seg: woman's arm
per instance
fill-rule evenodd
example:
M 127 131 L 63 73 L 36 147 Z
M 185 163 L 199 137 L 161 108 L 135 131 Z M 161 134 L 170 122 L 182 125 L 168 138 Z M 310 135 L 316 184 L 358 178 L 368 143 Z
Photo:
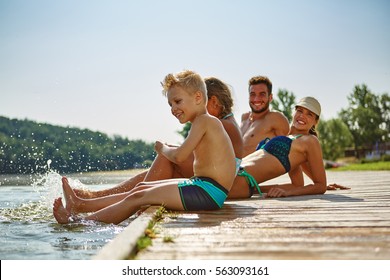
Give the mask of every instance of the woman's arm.
M 300 167 L 297 168 L 293 170 L 292 170 L 288 173 L 291 180 L 291 183 L 280 184 L 268 185 L 261 185 L 260 188 L 262 192 L 268 193 L 271 189 L 278 188 L 284 189 L 286 190 L 291 189 L 296 187 L 300 187 L 304 185 L 304 180 L 302 171 Z
M 321 148 L 317 139 L 310 137 L 306 143 L 306 148 L 307 162 L 301 164 L 299 168 L 297 168 L 289 173 L 291 179 L 291 183 L 283 184 L 281 185 L 267 186 L 264 188 L 264 192 L 267 192 L 267 197 L 279 197 L 303 195 L 320 194 L 325 193 L 326 189 L 326 175 L 323 163 L 322 157 L 322 153 Z M 313 182 L 312 184 L 304 185 L 303 175 L 302 170 Z M 263 187 L 260 188 L 263 190 Z

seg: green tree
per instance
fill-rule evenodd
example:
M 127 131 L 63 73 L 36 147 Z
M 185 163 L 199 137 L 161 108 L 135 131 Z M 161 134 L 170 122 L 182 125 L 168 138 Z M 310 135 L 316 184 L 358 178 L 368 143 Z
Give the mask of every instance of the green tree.
M 126 138 L 123 138 L 118 136 L 110 137 L 104 133 L 67 127 L 62 127 L 38 123 L 32 121 L 11 119 L 0 116 L 0 174 L 25 174 L 45 172 L 48 168 L 47 161 L 51 160 L 51 168 L 61 173 L 78 172 L 101 170 L 110 170 L 127 169 L 137 167 L 147 167 L 153 160 L 155 155 L 153 145 L 146 143 L 141 140 L 130 141 Z
M 339 158 L 344 156 L 344 151 L 346 147 L 350 147 L 353 143 L 353 138 L 348 128 L 342 120 L 338 118 L 334 119 L 326 120 L 321 120 L 318 124 L 317 129 L 319 136 L 319 140 L 321 144 L 324 159 L 332 160 L 336 160 Z
M 380 103 L 382 106 L 382 114 L 383 122 L 382 127 L 386 132 L 387 130 L 387 135 L 385 132 L 385 141 L 388 141 L 390 138 L 390 95 L 386 93 L 385 93 L 380 96 Z
M 279 89 L 277 94 L 276 96 L 271 103 L 271 105 L 273 109 L 281 112 L 286 116 L 289 121 L 290 122 L 291 122 L 293 113 L 293 108 L 296 103 L 296 98 L 293 92 L 290 92 L 285 89 Z
M 366 85 L 362 84 L 363 85 L 356 85 L 352 93 L 347 98 L 349 103 L 349 107 L 342 110 L 339 114 L 340 117 L 347 126 L 353 137 L 354 143 L 355 153 L 358 157 L 358 152 L 359 147 L 366 147 L 371 148 L 375 143 L 388 141 L 389 137 L 389 132 L 390 112 L 389 114 L 390 100 L 388 94 L 376 95 L 370 91 Z

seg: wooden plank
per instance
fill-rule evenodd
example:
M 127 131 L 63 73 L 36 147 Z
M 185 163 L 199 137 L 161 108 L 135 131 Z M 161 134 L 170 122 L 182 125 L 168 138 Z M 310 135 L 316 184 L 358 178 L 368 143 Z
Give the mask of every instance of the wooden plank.
M 265 199 L 255 196 L 251 199 L 227 201 L 223 208 L 218 211 L 182 212 L 167 216 L 159 226 L 159 233 L 157 238 L 153 240 L 153 245 L 137 255 L 137 259 L 302 259 L 390 259 L 390 172 L 358 172 L 327 172 L 328 182 L 334 182 L 351 187 L 351 190 L 328 191 L 325 195 L 295 197 L 272 199 Z M 283 176 L 266 183 L 282 183 L 288 181 L 287 177 Z M 164 242 L 165 237 L 171 237 L 174 242 Z
M 93 258 L 95 260 L 120 260 L 127 259 L 130 255 L 134 253 L 136 248 L 138 239 L 144 235 L 145 230 L 152 219 L 157 207 L 150 207 L 140 215 L 140 216 L 136 218 L 117 236 L 110 242 L 103 247 Z

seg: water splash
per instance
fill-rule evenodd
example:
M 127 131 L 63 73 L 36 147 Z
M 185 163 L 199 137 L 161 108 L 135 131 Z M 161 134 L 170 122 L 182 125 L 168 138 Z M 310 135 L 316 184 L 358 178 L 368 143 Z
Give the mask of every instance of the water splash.
M 48 160 L 47 161 L 47 166 L 48 170 L 51 170 L 50 166 L 52 162 L 52 160 L 50 159 Z
M 0 222 L 14 221 L 35 222 L 39 221 L 44 222 L 53 221 L 52 209 L 52 205 L 55 198 L 63 196 L 61 177 L 63 177 L 58 173 L 52 170 L 48 170 L 45 174 L 39 175 L 34 179 L 31 185 L 32 188 L 39 196 L 38 200 L 28 202 L 12 208 L 0 209 Z M 69 179 L 70 184 L 74 187 L 82 189 L 86 187 L 78 180 Z
M 25 222 L 47 222 L 52 220 L 52 213 L 49 208 L 40 201 L 35 201 L 37 202 L 32 202 L 24 203 L 19 206 L 15 208 L 10 208 L 0 209 L 0 222 L 12 222 L 16 221 Z
M 54 199 L 58 197 L 62 196 L 62 192 L 61 175 L 55 171 L 49 170 L 48 172 L 35 179 L 32 184 L 33 190 L 39 194 L 41 202 L 47 206 L 47 207 L 51 207 Z
M 51 207 L 54 199 L 62 196 L 64 198 L 63 194 L 62 185 L 62 177 L 57 171 L 49 170 L 48 172 L 36 178 L 32 184 L 33 189 L 40 194 L 41 199 L 47 206 Z M 82 189 L 86 189 L 85 185 L 83 184 L 77 179 L 67 178 L 72 188 Z

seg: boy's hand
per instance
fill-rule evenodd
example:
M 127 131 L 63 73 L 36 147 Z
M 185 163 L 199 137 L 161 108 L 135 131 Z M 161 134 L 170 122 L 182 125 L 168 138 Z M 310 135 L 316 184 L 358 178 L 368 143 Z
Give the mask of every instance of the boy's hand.
M 157 153 L 161 153 L 161 151 L 164 145 L 162 142 L 158 141 L 156 141 L 154 147 L 154 148 Z

